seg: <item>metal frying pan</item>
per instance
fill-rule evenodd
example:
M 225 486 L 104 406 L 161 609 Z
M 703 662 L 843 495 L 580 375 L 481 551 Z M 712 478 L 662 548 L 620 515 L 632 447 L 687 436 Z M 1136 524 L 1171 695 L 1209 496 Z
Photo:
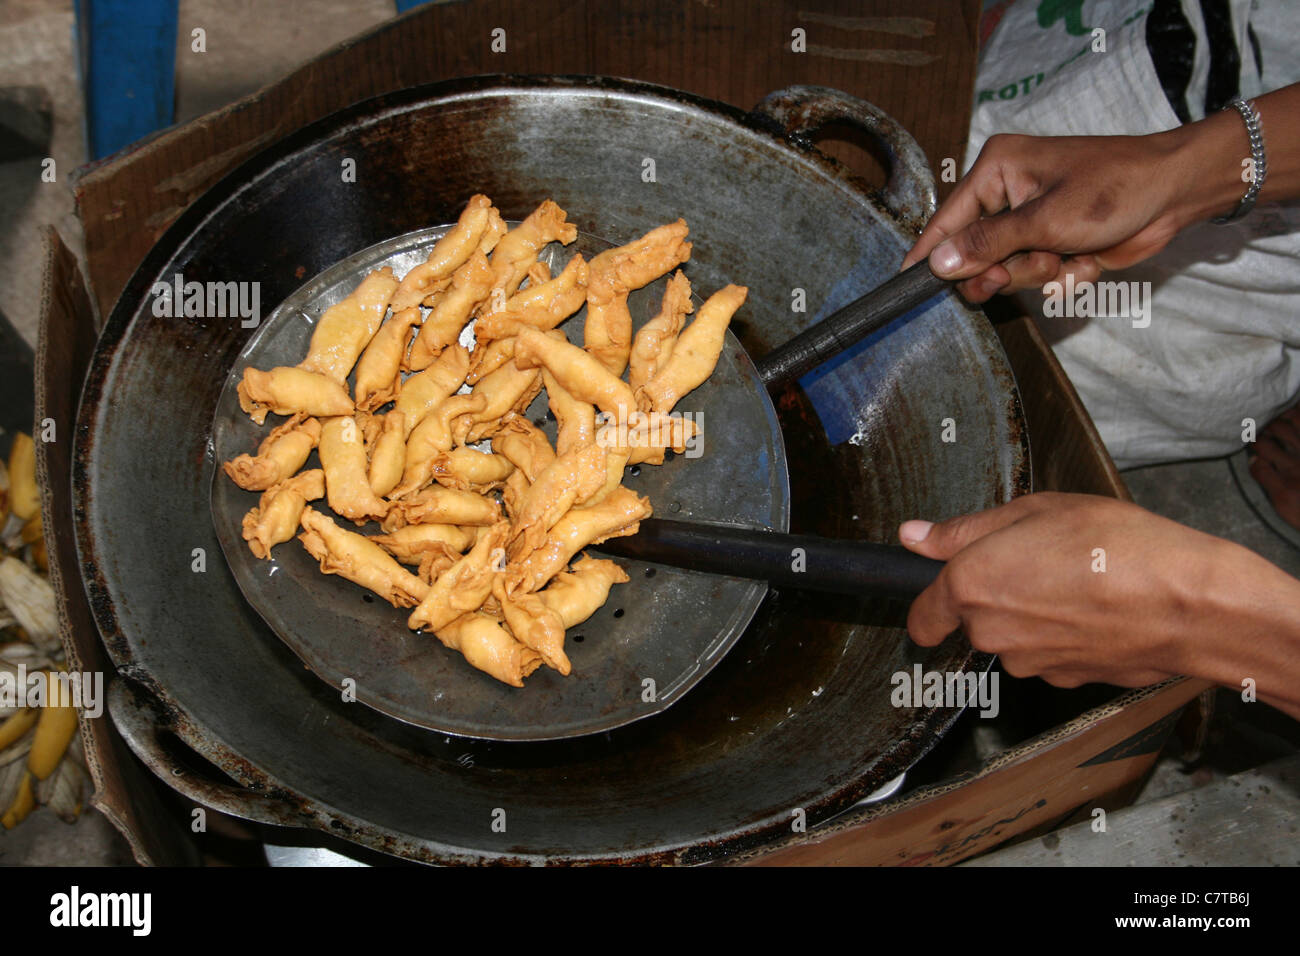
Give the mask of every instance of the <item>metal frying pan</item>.
M 110 655 L 123 674 L 108 707 L 135 752 L 164 782 L 213 808 L 279 825 L 316 828 L 392 854 L 429 862 L 686 863 L 717 859 L 789 834 L 792 808 L 805 812 L 810 832 L 917 762 L 959 716 L 956 708 L 902 709 L 892 706 L 890 676 L 901 670 L 971 671 L 989 663 L 961 639 L 922 649 L 906 639 L 895 603 L 773 589 L 737 645 L 692 692 L 659 716 L 605 733 L 551 742 L 503 743 L 432 733 L 349 701 L 309 671 L 248 604 L 220 555 L 211 514 L 203 505 L 215 469 L 209 432 L 225 378 L 252 333 L 230 318 L 155 318 L 147 304 L 154 281 L 257 280 L 267 307 L 354 251 L 456 216 L 470 194 L 486 192 L 508 218 L 521 218 L 546 194 L 567 209 L 600 211 L 578 228 L 625 242 L 681 214 L 702 254 L 690 265 L 697 288 L 714 290 L 734 277 L 760 277 L 732 332 L 758 357 L 893 275 L 934 190 L 920 150 L 896 123 L 850 95 L 802 87 L 771 96 L 753 113 L 660 87 L 611 79 L 490 77 L 401 91 L 350 108 L 276 142 L 196 200 L 155 245 L 106 322 L 86 383 L 74 437 L 74 529 L 90 604 Z M 1000 504 L 1029 486 L 1027 442 L 1015 384 L 996 336 L 983 316 L 947 295 L 774 396 L 790 463 L 792 531 L 883 542 L 908 515 L 946 516 Z M 878 198 L 796 137 L 835 115 L 865 129 L 903 159 Z M 658 156 L 659 184 L 641 182 L 642 159 Z M 358 159 L 357 182 L 341 181 L 340 160 Z M 958 442 L 940 441 L 944 418 L 956 420 Z M 807 291 L 808 313 L 790 309 L 795 287 Z M 509 814 L 505 830 L 490 826 L 497 807 Z

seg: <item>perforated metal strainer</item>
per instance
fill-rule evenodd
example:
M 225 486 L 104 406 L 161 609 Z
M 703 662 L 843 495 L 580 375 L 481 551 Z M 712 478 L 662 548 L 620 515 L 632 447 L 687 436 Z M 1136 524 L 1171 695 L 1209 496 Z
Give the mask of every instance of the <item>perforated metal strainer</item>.
M 543 667 L 527 678 L 523 689 L 508 687 L 473 668 L 431 635 L 407 629 L 408 612 L 339 577 L 325 575 L 296 539 L 275 547 L 270 560 L 255 559 L 240 536 L 240 519 L 258 500 L 217 470 L 211 488 L 211 513 L 224 554 L 244 596 L 278 636 L 323 680 L 354 693 L 359 701 L 403 721 L 450 734 L 496 740 L 548 740 L 603 732 L 659 712 L 672 705 L 721 659 L 749 623 L 767 591 L 764 583 L 620 559 L 631 580 L 613 587 L 606 605 L 568 634 L 566 649 L 574 668 L 568 678 Z M 696 415 L 703 431 L 702 457 L 672 456 L 662 466 L 638 465 L 625 472 L 625 485 L 651 500 L 656 513 L 677 519 L 781 531 L 788 530 L 789 496 L 785 453 L 775 411 L 748 355 L 730 332 L 715 373 L 678 406 Z M 214 457 L 219 463 L 255 448 L 271 426 L 256 426 L 240 408 L 235 389 L 247 365 L 263 369 L 301 362 L 315 322 L 329 306 L 343 299 L 369 271 L 388 265 L 399 275 L 425 259 L 429 248 L 449 227 L 441 226 L 400 236 L 358 252 L 307 282 L 279 305 L 252 336 L 233 367 L 217 405 L 212 428 Z M 572 245 L 544 250 L 554 275 L 575 252 L 589 258 L 614 244 L 582 233 Z M 636 329 L 659 311 L 665 278 L 631 294 L 628 303 Z M 544 392 L 529 407 L 527 415 L 555 440 Z M 560 326 L 572 342 L 581 344 L 585 309 Z M 378 526 L 357 529 L 348 521 L 342 526 L 373 535 Z

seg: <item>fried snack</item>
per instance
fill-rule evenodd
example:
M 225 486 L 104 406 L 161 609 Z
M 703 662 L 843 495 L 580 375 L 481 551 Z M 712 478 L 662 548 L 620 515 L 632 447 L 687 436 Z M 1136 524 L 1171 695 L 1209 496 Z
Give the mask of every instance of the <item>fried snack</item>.
M 542 261 L 535 261 L 529 268 L 526 274 L 526 283 L 522 290 L 532 289 L 541 284 L 549 281 L 552 277 L 548 264 Z M 516 295 L 521 294 L 517 291 Z
M 581 548 L 615 537 L 635 534 L 642 519 L 650 517 L 652 510 L 649 500 L 624 487 L 620 486 L 597 506 L 570 511 L 553 526 L 542 545 L 521 562 L 507 569 L 507 588 L 512 594 L 520 590 L 531 592 L 539 589 L 566 565 Z
M 631 447 L 626 443 L 624 434 L 615 430 L 611 441 L 607 432 L 604 445 L 598 437 L 597 446 L 602 448 L 605 453 L 605 480 L 602 485 L 581 507 L 594 507 L 604 501 L 621 485 L 626 467 L 629 465 L 632 452 Z
M 297 414 L 319 417 L 350 415 L 355 407 L 345 388 L 324 375 L 295 367 L 277 367 L 265 372 L 248 366 L 237 389 L 241 408 L 256 424 L 263 425 L 268 412 L 291 416 Z
M 352 293 L 340 302 L 328 308 L 315 325 L 307 357 L 300 363 L 299 368 L 324 375 L 342 387 L 362 352 L 378 330 L 398 284 L 390 268 L 385 267 L 367 275 Z
M 607 451 L 594 443 L 576 447 L 557 457 L 527 489 L 519 500 L 507 551 L 510 560 L 517 563 L 545 544 L 547 534 L 557 522 L 577 504 L 584 503 L 605 486 L 607 474 Z
M 432 547 L 421 554 L 417 572 L 418 576 L 431 586 L 444 573 L 461 558 L 461 554 L 446 545 Z
M 507 478 L 502 490 L 502 499 L 507 517 L 513 524 L 518 518 L 523 497 L 531 485 L 524 472 L 517 468 Z
M 504 309 L 483 316 L 475 322 L 475 336 L 481 342 L 513 336 L 523 328 L 531 327 L 546 331 L 557 326 L 580 309 L 587 298 L 588 265 L 580 254 L 572 257 L 558 277 L 522 289 L 506 301 Z
M 521 368 L 512 360 L 504 363 L 496 370 L 480 380 L 474 388 L 474 394 L 483 396 L 487 402 L 481 410 L 464 415 L 452 422 L 452 434 L 458 444 L 471 444 L 488 437 L 500 427 L 500 420 L 510 412 L 522 413 L 541 390 L 541 374 L 534 368 Z
M 646 384 L 668 360 L 685 321 L 685 316 L 694 311 L 690 282 L 679 270 L 669 279 L 662 303 L 660 312 L 636 333 L 629 359 L 629 384 L 634 392 Z
M 497 245 L 492 257 L 493 280 L 490 289 L 507 297 L 513 295 L 535 261 L 540 250 L 549 243 L 557 240 L 566 246 L 577 238 L 576 226 L 566 221 L 566 212 L 548 198 L 540 204 L 519 226 L 507 232 Z
M 420 309 L 413 307 L 396 312 L 383 324 L 367 346 L 357 365 L 355 395 L 357 408 L 367 411 L 376 410 L 396 398 L 401 388 L 401 368 L 404 363 L 411 336 L 411 329 L 421 321 Z
M 499 505 L 491 499 L 475 493 L 434 485 L 414 495 L 394 500 L 382 525 L 384 531 L 390 533 L 407 525 L 434 523 L 468 526 L 488 526 L 501 519 Z
M 485 254 L 489 253 L 504 232 L 504 222 L 488 197 L 477 193 L 468 201 L 456 224 L 434 244 L 425 262 L 412 268 L 403 278 L 392 298 L 392 308 L 395 314 L 400 310 L 418 305 L 437 290 L 437 286 L 448 278 L 477 250 Z
M 565 341 L 558 340 L 536 330 L 529 329 L 518 333 L 513 363 L 521 368 L 544 366 L 570 396 L 580 401 L 588 402 L 614 416 L 615 421 L 624 421 L 634 408 L 632 391 L 628 385 L 601 365 L 593 355 Z
M 411 346 L 408 362 L 410 369 L 418 370 L 427 368 L 443 349 L 456 343 L 473 310 L 486 299 L 492 289 L 493 273 L 487 258 L 481 250 L 475 250 L 466 262 L 455 271 L 448 289 L 439 296 Z
M 545 264 L 538 262 L 529 271 L 529 284 L 518 291 L 507 300 L 507 311 L 518 311 L 531 308 L 544 308 L 566 317 L 577 312 L 585 302 L 589 267 L 584 257 L 579 253 L 575 253 L 557 276 L 551 277 Z
M 562 454 L 576 447 L 594 442 L 596 433 L 595 408 L 591 403 L 577 400 L 565 390 L 548 370 L 543 367 L 543 383 L 546 390 L 548 406 L 557 423 L 557 435 L 556 448 L 557 454 Z
M 505 570 L 504 542 L 509 530 L 508 521 L 499 521 L 491 526 L 485 534 L 481 534 L 471 550 L 437 578 L 423 599 L 408 618 L 408 627 L 414 630 L 425 628 L 436 632 L 462 615 L 478 610 L 492 591 L 492 580 Z
M 273 546 L 291 540 L 297 530 L 303 510 L 307 502 L 322 498 L 325 494 L 324 471 L 315 468 L 280 482 L 262 494 L 257 505 L 246 514 L 242 523 L 242 537 L 247 541 L 251 552 L 259 559 L 268 559 Z
M 445 548 L 451 549 L 457 555 L 472 546 L 476 538 L 475 532 L 456 525 L 432 523 L 408 525 L 389 534 L 371 536 L 370 540 L 377 543 L 403 564 L 419 565 L 424 555 L 430 552 L 442 553 Z
M 512 337 L 497 339 L 487 343 L 478 343 L 471 354 L 470 370 L 464 382 L 473 386 L 513 358 L 515 339 Z
M 744 302 L 748 291 L 746 287 L 728 285 L 711 296 L 701 307 L 698 315 L 680 335 L 668 360 L 649 382 L 636 393 L 639 408 L 644 411 L 669 412 L 682 397 L 704 382 L 714 370 L 725 342 L 725 332 L 733 315 Z
M 511 632 L 518 641 L 537 652 L 547 666 L 566 676 L 571 672 L 571 664 L 564 650 L 565 628 L 561 617 L 540 600 L 539 595 L 520 592 L 512 596 L 507 591 L 502 574 L 493 579 L 493 595 Z
M 632 321 L 627 305 L 628 293 L 645 285 L 689 259 L 692 245 L 685 240 L 689 231 L 684 219 L 674 223 L 658 227 L 632 243 L 602 252 L 591 260 L 589 271 L 584 346 L 612 375 L 621 376 L 628 363 L 632 339 Z
M 320 423 L 314 418 L 306 418 L 301 414 L 296 414 L 271 432 L 259 445 L 256 456 L 242 454 L 223 464 L 223 471 L 241 488 L 251 491 L 263 491 L 291 477 L 299 471 L 319 441 L 321 430 Z
M 470 352 L 463 346 L 456 344 L 445 349 L 429 367 L 407 379 L 403 384 L 393 408 L 405 415 L 404 429 L 408 438 L 417 425 L 441 403 L 456 392 L 464 382 L 470 363 Z
M 523 679 L 541 666 L 542 660 L 539 654 L 513 638 L 498 621 L 488 615 L 478 612 L 464 615 L 435 632 L 438 639 L 449 649 L 458 650 L 472 666 L 505 683 L 515 687 L 523 687 Z
M 403 568 L 383 549 L 365 536 L 340 528 L 328 517 L 308 506 L 303 509 L 300 522 L 304 532 L 297 536 L 310 554 L 319 561 L 322 573 L 339 575 L 374 592 L 396 607 L 410 607 L 418 604 L 430 591 L 429 585 Z
M 368 441 L 371 447 L 368 480 L 374 494 L 381 497 L 392 491 L 401 479 L 404 469 L 406 446 L 404 439 L 404 414 L 395 410 L 384 416 L 375 416 L 382 421 L 382 428 L 377 437 Z
M 392 497 L 402 497 L 420 489 L 432 480 L 432 467 L 434 459 L 440 454 L 451 450 L 455 444 L 451 430 L 451 420 L 480 410 L 487 404 L 486 396 L 471 394 L 453 395 L 443 401 L 410 435 L 405 447 L 405 465 L 399 486 L 392 490 Z
M 670 449 L 677 453 L 686 451 L 690 440 L 701 433 L 701 428 L 696 420 L 658 412 L 644 413 L 637 412 L 631 416 L 627 442 L 630 453 L 627 465 L 646 464 L 659 465 L 663 463 L 666 451 Z M 609 447 L 617 444 L 617 436 L 611 431 L 613 426 L 607 426 L 598 433 L 597 442 Z
M 627 582 L 630 578 L 614 561 L 585 557 L 572 565 L 572 572 L 560 572 L 546 588 L 535 595 L 549 609 L 559 616 L 566 630 L 583 622 L 605 603 L 613 584 Z
M 555 461 L 556 454 L 545 434 L 522 415 L 515 415 L 504 421 L 499 431 L 492 439 L 492 449 L 507 458 L 524 473 L 529 483 L 537 480 L 542 471 Z
M 327 419 L 323 425 L 318 454 L 325 474 L 328 505 L 333 511 L 362 525 L 368 519 L 385 517 L 389 504 L 374 493 L 369 482 L 367 459 L 360 429 L 351 415 Z
M 368 411 L 358 410 L 353 417 L 362 435 L 363 444 L 366 448 L 368 457 L 372 455 L 374 447 L 382 432 L 386 415 L 378 415 Z
M 503 455 L 481 452 L 471 447 L 461 447 L 438 455 L 431 461 L 429 472 L 434 481 L 445 487 L 459 490 L 483 493 L 499 487 L 515 469 L 513 463 Z

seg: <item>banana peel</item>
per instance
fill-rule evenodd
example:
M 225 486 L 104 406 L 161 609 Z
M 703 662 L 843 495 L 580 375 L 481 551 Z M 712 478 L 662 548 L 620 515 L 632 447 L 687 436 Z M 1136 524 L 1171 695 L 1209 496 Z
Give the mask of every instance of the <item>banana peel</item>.
M 12 829 L 25 819 L 35 805 L 35 798 L 33 790 L 31 774 L 29 770 L 24 775 L 19 786 L 17 794 L 12 802 L 0 818 L 0 826 L 7 830 Z
M 16 739 L 0 749 L 0 823 L 4 829 L 16 828 L 37 806 L 46 806 L 65 823 L 75 823 L 83 811 L 89 779 L 78 732 L 78 710 L 72 706 L 49 706 L 42 708 L 24 708 L 0 724 L 0 731 Z
M 46 806 L 65 822 L 74 823 L 83 811 L 89 781 L 79 734 L 79 713 L 76 707 L 48 702 L 44 707 L 0 707 L 0 826 L 7 830 L 19 825 L 36 807 Z M 0 608 L 3 612 L 4 631 L 0 641 L 28 643 L 3 643 L 5 657 L 21 658 L 28 668 L 53 668 L 61 651 L 55 598 L 48 580 L 19 558 L 0 554 Z M 48 571 L 48 550 L 42 522 L 40 490 L 36 478 L 35 444 L 30 434 L 18 433 L 6 462 L 0 458 L 0 526 L 15 529 L 3 539 L 3 549 L 16 552 L 27 547 L 27 560 L 43 571 Z M 0 669 L 14 671 L 13 661 L 0 661 Z
M 0 751 L 2 751 L 25 735 L 37 722 L 40 715 L 40 708 L 26 707 L 11 715 L 0 724 Z
M 83 757 L 79 736 L 74 736 L 63 759 L 54 773 L 45 780 L 38 783 L 36 789 L 36 800 L 39 805 L 47 807 L 66 823 L 75 823 L 84 807 L 84 797 L 88 776 L 83 764 Z
M 0 558 L 0 599 L 35 644 L 52 652 L 61 647 L 55 597 L 52 587 L 46 579 L 16 557 Z
M 8 747 L 0 751 L 0 769 L 20 761 L 25 765 L 27 756 L 30 751 L 31 743 L 31 737 L 27 736 L 12 744 Z M 4 801 L 0 800 L 0 806 Z

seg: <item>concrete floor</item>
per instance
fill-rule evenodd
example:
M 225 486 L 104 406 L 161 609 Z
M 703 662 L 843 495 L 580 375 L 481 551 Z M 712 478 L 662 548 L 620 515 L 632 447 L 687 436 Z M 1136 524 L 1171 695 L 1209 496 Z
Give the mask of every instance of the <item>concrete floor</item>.
M 1261 520 L 1243 496 L 1231 472 L 1228 458 L 1219 458 L 1133 469 L 1123 473 L 1123 477 L 1137 503 L 1157 513 L 1207 533 L 1229 539 L 1253 550 L 1294 576 L 1300 576 L 1300 551 Z
M 6 278 L 0 285 L 0 310 L 34 348 L 37 340 L 43 263 L 41 229 L 52 223 L 69 243 L 80 249 L 82 238 L 68 181 L 69 173 L 85 161 L 81 98 L 72 46 L 73 17 L 71 4 L 39 0 L 8 0 L 0 6 L 0 88 L 15 86 L 41 86 L 48 92 L 53 118 L 49 156 L 55 160 L 56 182 L 46 183 L 41 180 L 41 156 L 0 165 L 0 274 Z
M 41 184 L 39 158 L 0 165 L 0 276 L 0 308 L 30 343 L 36 343 L 42 264 L 40 229 L 53 223 L 73 249 L 81 249 L 81 233 L 68 184 L 68 174 L 86 159 L 82 133 L 82 107 L 73 52 L 71 3 L 54 0 L 7 0 L 0 8 L 0 87 L 38 85 L 48 90 L 54 126 L 49 154 L 57 162 L 58 182 Z M 389 0 L 305 0 L 289 5 L 255 3 L 250 0 L 181 0 L 177 60 L 177 119 L 184 121 L 255 90 L 334 45 L 393 15 Z M 1246 504 L 1223 459 L 1144 468 L 1124 475 L 1139 504 L 1197 528 L 1238 541 L 1294 574 L 1300 575 L 1300 551 L 1269 529 Z M 75 827 L 67 827 L 47 814 L 36 813 L 14 834 L 0 837 L 0 864 L 73 862 L 112 864 L 130 859 L 121 840 L 102 818 L 92 812 Z M 1161 762 L 1140 800 L 1147 802 L 1222 778 L 1230 769 L 1189 774 L 1183 763 L 1173 755 Z M 197 25 L 207 31 L 207 53 L 190 52 L 189 33 Z M 1284 754 L 1289 742 L 1276 746 Z

